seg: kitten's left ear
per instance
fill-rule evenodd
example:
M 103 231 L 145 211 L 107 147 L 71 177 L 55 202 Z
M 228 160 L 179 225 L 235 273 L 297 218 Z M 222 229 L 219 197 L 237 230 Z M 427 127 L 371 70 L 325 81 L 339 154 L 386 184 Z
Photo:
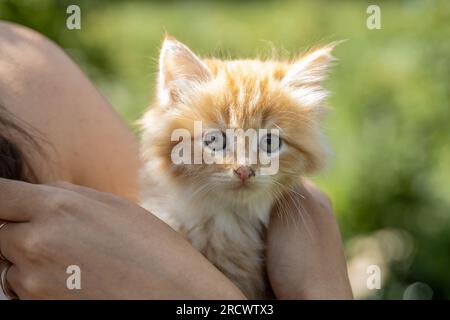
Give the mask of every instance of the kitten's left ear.
M 331 53 L 332 51 L 338 43 L 336 42 L 310 52 L 304 55 L 295 62 L 294 62 L 285 76 L 282 80 L 282 85 L 289 87 L 302 104 L 309 106 L 320 105 L 327 96 L 327 91 L 322 88 L 322 83 L 327 77 L 328 70 L 332 62 L 336 60 Z
M 188 91 L 191 87 L 197 83 L 209 80 L 211 78 L 211 74 L 206 65 L 186 46 L 170 36 L 166 36 L 161 49 L 159 61 L 159 69 L 158 92 L 160 99 L 165 102 L 173 102 L 178 99 L 180 95 L 182 95 L 184 91 Z

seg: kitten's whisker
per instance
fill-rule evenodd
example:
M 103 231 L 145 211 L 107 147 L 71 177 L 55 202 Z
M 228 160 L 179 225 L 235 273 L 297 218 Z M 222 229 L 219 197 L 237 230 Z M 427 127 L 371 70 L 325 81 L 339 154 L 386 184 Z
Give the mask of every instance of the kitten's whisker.
M 307 213 L 306 209 L 304 208 L 300 200 L 295 197 L 290 193 L 293 192 L 298 195 L 305 199 L 305 197 L 291 188 L 289 188 L 289 189 L 281 194 L 282 199 L 286 200 L 281 203 L 281 205 L 285 207 L 290 205 L 294 205 L 295 208 L 294 208 L 296 212 L 298 212 L 307 232 L 309 237 L 313 238 L 312 235 L 311 231 L 309 228 L 305 217 L 304 214 Z M 282 184 L 277 181 L 272 181 L 276 184 L 279 185 L 281 189 L 286 188 Z M 300 232 L 300 228 L 297 224 L 295 217 L 291 217 L 293 218 L 292 222 L 295 224 Z M 289 199 L 286 199 L 286 196 L 289 196 Z M 286 214 L 289 219 L 290 215 Z M 291 208 L 286 208 L 289 209 L 293 209 Z

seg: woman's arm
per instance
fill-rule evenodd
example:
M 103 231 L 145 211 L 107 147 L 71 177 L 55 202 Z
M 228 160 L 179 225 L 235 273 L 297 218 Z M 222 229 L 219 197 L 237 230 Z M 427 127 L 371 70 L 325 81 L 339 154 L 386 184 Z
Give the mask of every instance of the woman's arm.
M 54 185 L 35 185 L 0 178 L 0 219 L 8 222 L 0 231 L 0 253 L 13 264 L 7 274 L 7 283 L 19 297 L 25 299 L 240 299 L 245 298 L 235 286 L 177 233 L 157 218 L 138 206 L 116 196 L 65 183 Z M 66 284 L 68 277 L 67 268 L 74 265 L 81 269 L 81 290 L 69 290 Z
M 286 197 L 286 201 L 274 210 L 271 219 L 268 232 L 268 246 L 267 253 L 269 278 L 276 296 L 281 299 L 352 299 L 352 293 L 348 276 L 339 228 L 328 198 L 316 187 L 306 180 L 298 188 L 292 191 L 290 195 Z

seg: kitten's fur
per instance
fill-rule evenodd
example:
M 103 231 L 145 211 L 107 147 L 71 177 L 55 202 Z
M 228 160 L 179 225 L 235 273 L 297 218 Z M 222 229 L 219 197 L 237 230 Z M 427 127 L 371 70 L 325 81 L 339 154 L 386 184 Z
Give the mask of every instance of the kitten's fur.
M 322 87 L 332 56 L 333 45 L 311 50 L 292 62 L 249 60 L 236 60 L 200 59 L 187 47 L 173 38 L 166 38 L 161 49 L 159 65 L 159 78 L 156 102 L 141 120 L 143 131 L 141 149 L 141 154 L 144 164 L 142 171 L 142 205 L 188 238 L 197 249 L 201 252 L 238 286 L 248 298 L 264 298 L 268 296 L 269 289 L 265 274 L 264 251 L 264 237 L 271 210 L 283 193 L 295 187 L 301 175 L 310 173 L 322 167 L 325 159 L 325 149 L 318 124 L 327 93 Z M 175 165 L 171 160 L 171 150 L 177 142 L 170 141 L 173 129 L 184 128 L 192 132 L 194 120 L 201 120 L 205 126 L 222 129 L 231 128 L 280 128 L 284 148 L 279 152 L 280 166 L 277 174 L 269 176 L 256 176 L 249 179 L 249 187 L 239 188 L 240 180 L 233 171 L 238 165 L 232 160 L 220 165 L 195 164 L 191 165 Z

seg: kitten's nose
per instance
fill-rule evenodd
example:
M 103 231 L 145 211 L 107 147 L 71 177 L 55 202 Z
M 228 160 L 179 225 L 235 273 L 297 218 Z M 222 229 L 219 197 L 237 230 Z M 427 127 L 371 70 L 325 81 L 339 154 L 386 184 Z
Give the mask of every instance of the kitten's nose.
M 253 169 L 249 166 L 241 166 L 234 170 L 234 173 L 240 178 L 241 182 L 245 182 L 248 179 L 253 176 L 255 176 L 255 173 Z

